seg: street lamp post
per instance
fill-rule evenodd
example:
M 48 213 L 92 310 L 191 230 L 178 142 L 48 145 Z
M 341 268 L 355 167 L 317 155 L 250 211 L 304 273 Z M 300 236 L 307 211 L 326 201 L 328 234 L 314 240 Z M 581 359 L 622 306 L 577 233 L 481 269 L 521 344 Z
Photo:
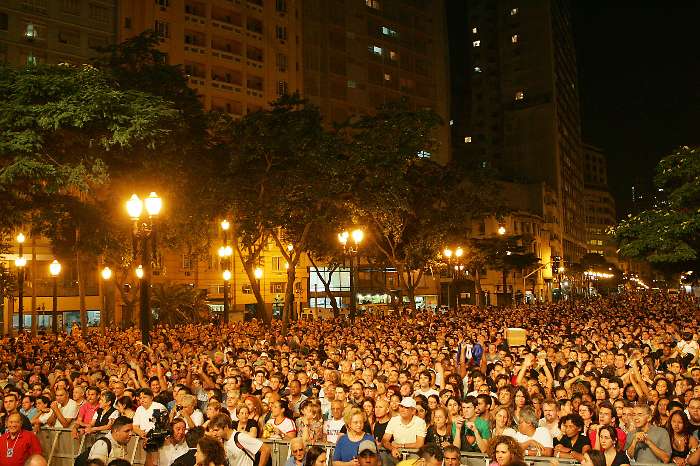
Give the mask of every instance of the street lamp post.
M 112 277 L 112 270 L 106 266 L 101 272 L 101 276 L 103 280 L 103 285 L 102 289 L 103 295 L 103 306 L 100 318 L 100 324 L 103 334 L 106 333 L 106 327 L 109 316 L 107 294 L 105 290 L 109 282 Z
M 443 255 L 447 260 L 448 265 L 448 269 L 450 273 L 450 282 L 448 283 L 447 304 L 448 308 L 452 307 L 451 306 L 451 294 L 452 282 L 454 275 L 452 271 L 452 261 L 453 251 L 449 248 L 445 248 L 443 251 Z
M 224 269 L 223 274 L 224 281 L 223 298 L 224 309 L 223 312 L 223 322 L 228 325 L 229 321 L 229 282 L 232 277 L 232 275 L 229 269 L 230 265 L 229 262 L 232 255 L 232 248 L 228 244 L 228 232 L 230 225 L 227 219 L 223 219 L 220 224 L 223 235 L 223 245 L 219 250 L 219 255 L 221 259 L 221 263 Z
M 137 276 L 140 280 L 140 326 L 143 345 L 148 345 L 150 340 L 151 321 L 150 296 L 151 261 L 151 246 L 155 247 L 151 240 L 155 243 L 154 222 L 162 207 L 162 199 L 152 191 L 148 197 L 142 200 L 134 193 L 126 204 L 127 211 L 133 223 L 134 249 L 140 249 L 141 257 L 141 263 L 137 269 Z M 149 218 L 140 221 L 144 206 Z
M 358 251 L 359 253 L 359 247 L 364 237 L 364 231 L 358 228 L 349 233 L 345 230 L 338 234 L 338 238 L 343 247 L 343 254 L 349 258 L 350 272 L 350 292 L 349 315 L 351 319 L 354 318 L 356 310 L 356 269 L 359 269 L 360 261 Z M 354 266 L 354 257 L 357 261 L 357 267 Z M 347 245 L 351 237 L 353 244 Z
M 52 332 L 56 335 L 58 332 L 58 298 L 57 294 L 58 292 L 58 283 L 57 278 L 61 271 L 61 264 L 57 260 L 53 260 L 53 262 L 49 266 L 50 275 L 52 276 L 53 287 L 52 292 Z
M 15 261 L 18 277 L 18 296 L 19 300 L 18 305 L 18 334 L 21 334 L 23 330 L 24 318 L 24 305 L 23 301 L 24 297 L 24 268 L 26 265 L 26 260 L 23 256 L 23 244 L 26 238 L 24 234 L 20 232 L 17 236 L 16 239 L 19 245 L 18 257 Z

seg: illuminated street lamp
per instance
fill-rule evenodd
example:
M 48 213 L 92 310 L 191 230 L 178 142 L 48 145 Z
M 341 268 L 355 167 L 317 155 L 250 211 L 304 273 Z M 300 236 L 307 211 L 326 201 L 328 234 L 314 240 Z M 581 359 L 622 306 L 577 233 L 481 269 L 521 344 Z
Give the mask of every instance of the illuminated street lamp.
M 103 295 L 103 309 L 101 313 L 100 320 L 100 325 L 103 332 L 105 334 L 107 322 L 109 317 L 108 304 L 106 290 L 105 290 L 109 281 L 111 280 L 113 273 L 111 269 L 106 265 L 101 272 L 101 276 L 103 280 L 103 285 L 102 289 Z
M 358 228 L 349 233 L 345 230 L 338 234 L 338 238 L 343 248 L 343 255 L 348 257 L 349 261 L 350 275 L 350 292 L 349 313 L 350 319 L 354 318 L 356 311 L 356 273 L 360 266 L 359 249 L 360 245 L 364 238 L 364 231 Z M 354 244 L 347 245 L 351 237 Z M 356 261 L 357 267 L 353 266 Z
M 447 303 L 448 307 L 451 306 L 451 299 L 452 289 L 454 286 L 455 279 L 459 274 L 463 268 L 458 262 L 453 269 L 452 264 L 452 258 L 455 257 L 457 261 L 463 256 L 464 252 L 463 248 L 460 245 L 453 250 L 449 247 L 444 249 L 442 253 L 443 257 L 447 260 L 447 266 L 450 273 L 450 281 L 448 284 L 448 290 Z M 459 308 L 459 298 L 457 294 L 457 305 Z
M 155 220 L 164 206 L 162 200 L 155 192 L 151 192 L 143 201 L 134 193 L 126 203 L 126 209 L 133 223 L 132 235 L 133 241 L 134 259 L 140 249 L 141 263 L 136 270 L 136 274 L 140 281 L 140 324 L 143 344 L 148 346 L 150 339 L 151 321 L 152 319 L 150 305 L 151 254 L 155 255 L 156 242 L 155 233 Z M 147 218 L 141 218 L 145 207 Z
M 223 219 L 220 223 L 223 237 L 223 246 L 219 248 L 218 252 L 220 259 L 220 263 L 224 271 L 224 276 L 227 271 L 229 275 L 229 279 L 224 278 L 223 301 L 223 320 L 224 324 L 228 324 L 229 320 L 229 281 L 232 275 L 229 269 L 231 265 L 230 259 L 233 253 L 231 246 L 228 245 L 228 231 L 230 228 L 230 223 L 227 219 Z
M 23 301 L 24 297 L 24 269 L 27 262 L 23 255 L 23 244 L 26 238 L 24 234 L 20 232 L 16 237 L 16 239 L 19 245 L 18 256 L 15 260 L 15 265 L 17 269 L 18 281 L 18 296 L 19 300 L 18 307 L 18 333 L 23 332 L 24 316 L 24 305 Z
M 62 266 L 57 260 L 53 260 L 53 262 L 49 266 L 49 271 L 52 278 L 52 332 L 55 334 L 59 333 L 58 332 L 58 276 L 61 272 Z
M 506 233 L 506 229 L 505 226 L 502 225 L 501 224 L 497 230 L 497 233 L 502 236 Z

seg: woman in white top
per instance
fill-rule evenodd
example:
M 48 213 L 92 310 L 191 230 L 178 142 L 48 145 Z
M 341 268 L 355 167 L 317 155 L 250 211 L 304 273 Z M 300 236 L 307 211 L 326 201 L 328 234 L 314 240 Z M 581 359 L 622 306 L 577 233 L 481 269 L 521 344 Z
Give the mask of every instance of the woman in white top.
M 292 419 L 291 411 L 286 400 L 277 400 L 271 404 L 271 417 L 266 423 L 264 431 L 264 438 L 277 439 L 291 439 L 296 437 L 296 425 Z

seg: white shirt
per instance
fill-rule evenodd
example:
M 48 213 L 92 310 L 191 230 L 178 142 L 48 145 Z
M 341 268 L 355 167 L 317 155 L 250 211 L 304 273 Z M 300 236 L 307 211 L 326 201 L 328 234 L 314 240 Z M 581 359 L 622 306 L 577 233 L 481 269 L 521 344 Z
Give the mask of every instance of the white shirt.
M 113 459 L 127 459 L 127 453 L 126 446 L 120 444 L 112 438 L 111 432 L 102 437 L 111 443 L 111 449 L 108 455 L 108 447 L 102 439 L 98 439 L 92 447 L 88 455 L 88 459 L 98 458 L 102 460 L 106 463 Z
M 553 448 L 553 440 L 549 430 L 545 427 L 537 427 L 535 432 L 532 436 L 528 436 L 519 432 L 516 433 L 515 440 L 522 444 L 530 440 L 534 440 L 540 444 L 545 448 Z
M 204 417 L 202 412 L 198 409 L 195 409 L 195 410 L 190 417 L 192 420 L 195 426 L 199 426 L 203 425 L 204 421 Z M 188 427 L 188 431 L 190 429 L 189 425 Z
M 432 388 L 428 388 L 428 389 L 424 391 L 420 389 L 419 389 L 415 391 L 415 395 L 423 395 L 426 399 L 430 397 L 431 395 L 435 395 L 439 397 L 439 392 Z
M 240 444 L 244 447 L 248 454 L 239 448 L 236 444 L 235 440 L 236 436 L 236 432 L 233 432 L 230 438 L 224 444 L 228 461 L 228 466 L 253 466 L 253 462 L 248 455 L 249 454 L 254 457 L 263 445 L 262 441 L 251 436 L 244 432 L 238 432 L 237 439 Z
M 159 451 L 159 459 L 158 466 L 170 466 L 175 460 L 189 451 L 189 448 L 186 441 L 184 439 L 180 444 L 174 445 L 167 441 Z
M 326 438 L 327 442 L 335 444 L 340 434 L 342 428 L 345 424 L 343 419 L 334 419 L 332 418 L 324 422 L 323 431 Z
M 134 426 L 136 426 L 144 432 L 148 432 L 156 426 L 151 419 L 155 410 L 166 410 L 166 408 L 161 404 L 157 402 L 152 402 L 149 408 L 145 409 L 143 406 L 139 406 L 136 410 L 134 415 L 133 422 Z
M 539 420 L 539 427 L 544 427 L 548 429 L 552 438 L 556 438 L 560 437 L 562 433 L 558 426 L 558 422 L 556 422 L 551 426 L 548 425 L 545 418 L 543 418 Z
M 695 357 L 698 353 L 699 346 L 697 341 L 691 339 L 690 341 L 681 340 L 677 344 L 677 348 L 681 353 L 682 356 L 684 356 L 691 353 Z
M 65 406 L 60 407 L 61 414 L 68 420 L 74 420 L 77 416 L 79 408 L 77 404 L 73 399 L 69 399 Z M 57 418 L 55 423 L 54 428 L 63 428 L 63 426 Z
M 386 426 L 385 435 L 390 434 L 393 436 L 393 442 L 401 444 L 413 443 L 416 442 L 417 437 L 426 438 L 426 424 L 424 420 L 417 416 L 414 416 L 408 424 L 403 424 L 401 416 L 393 416 Z

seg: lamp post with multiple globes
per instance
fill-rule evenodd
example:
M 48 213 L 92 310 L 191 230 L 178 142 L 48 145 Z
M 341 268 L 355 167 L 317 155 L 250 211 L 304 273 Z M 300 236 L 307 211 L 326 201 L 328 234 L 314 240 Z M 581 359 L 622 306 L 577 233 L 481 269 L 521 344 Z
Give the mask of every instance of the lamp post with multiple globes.
M 62 267 L 60 263 L 55 259 L 49 266 L 50 274 L 52 278 L 52 332 L 56 335 L 58 332 L 58 275 L 60 274 Z
M 348 257 L 349 261 L 350 275 L 350 291 L 349 314 L 352 319 L 355 315 L 356 311 L 356 273 L 359 268 L 359 248 L 364 236 L 364 231 L 358 227 L 350 233 L 346 230 L 345 230 L 338 234 L 338 239 L 343 248 L 343 254 Z M 355 258 L 357 262 L 357 267 L 354 266 Z M 348 242 L 352 238 L 352 243 Z
M 223 270 L 222 276 L 224 281 L 223 298 L 223 304 L 224 308 L 223 313 L 223 322 L 228 325 L 229 321 L 229 282 L 232 278 L 232 274 L 230 270 L 230 259 L 232 255 L 232 249 L 228 244 L 228 231 L 230 227 L 228 220 L 223 219 L 220 224 L 223 235 L 223 246 L 219 249 L 218 253 L 220 257 Z
M 103 280 L 102 292 L 103 296 L 103 306 L 100 319 L 100 324 L 102 332 L 105 333 L 108 320 L 110 316 L 108 309 L 108 301 L 107 296 L 106 289 L 112 277 L 112 271 L 109 267 L 105 266 L 101 272 L 101 276 Z
M 254 277 L 256 278 L 257 284 L 258 289 L 263 302 L 265 302 L 264 295 L 264 291 L 261 285 L 261 280 L 263 277 L 263 271 L 262 267 L 257 266 L 254 270 Z M 263 318 L 265 310 L 263 309 L 258 309 L 258 318 Z
M 155 249 L 155 221 L 162 208 L 162 200 L 155 192 L 151 192 L 143 201 L 134 193 L 126 204 L 126 209 L 133 223 L 133 228 L 132 232 L 135 258 L 140 251 L 140 264 L 136 270 L 136 274 L 140 281 L 140 324 L 142 343 L 148 346 L 150 339 L 151 322 L 150 295 L 150 280 L 152 272 L 151 261 L 151 251 Z M 145 206 L 147 218 L 141 218 Z

